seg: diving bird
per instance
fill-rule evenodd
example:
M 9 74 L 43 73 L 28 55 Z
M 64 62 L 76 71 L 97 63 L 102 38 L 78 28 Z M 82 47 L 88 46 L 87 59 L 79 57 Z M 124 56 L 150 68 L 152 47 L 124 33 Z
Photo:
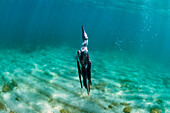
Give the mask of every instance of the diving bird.
M 83 42 L 81 46 L 81 49 L 77 51 L 78 56 L 77 59 L 77 63 L 79 76 L 81 87 L 81 88 L 83 87 L 82 84 L 81 79 L 81 75 L 83 78 L 83 84 L 86 89 L 87 89 L 88 95 L 90 91 L 90 85 L 92 84 L 91 79 L 91 61 L 89 57 L 88 48 L 88 37 L 86 32 L 85 31 L 83 25 L 82 27 L 82 38 Z

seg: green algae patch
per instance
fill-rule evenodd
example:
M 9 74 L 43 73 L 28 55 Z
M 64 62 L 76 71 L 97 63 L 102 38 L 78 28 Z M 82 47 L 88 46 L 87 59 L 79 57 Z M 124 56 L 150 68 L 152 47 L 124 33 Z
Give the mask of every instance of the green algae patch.
M 118 106 L 118 103 L 114 102 L 110 103 L 115 106 Z
M 54 99 L 51 99 L 47 102 L 50 103 L 54 101 Z
M 127 106 L 131 105 L 129 104 L 131 103 L 120 103 L 120 105 Z
M 101 90 L 103 93 L 105 90 L 105 86 L 107 86 L 107 84 L 103 82 L 99 83 L 94 87 L 98 90 Z
M 157 108 L 151 108 L 150 111 L 150 113 L 162 113 L 161 109 Z
M 61 108 L 60 113 L 68 113 L 70 112 L 66 109 L 62 109 Z
M 90 85 L 90 89 L 93 90 L 95 89 L 95 86 L 94 85 Z
M 124 113 L 130 113 L 131 111 L 131 107 L 125 107 L 123 110 Z
M 104 107 L 105 111 L 106 110 L 109 108 Z
M 0 112 L 2 110 L 7 111 L 7 110 L 4 104 L 0 102 Z
M 108 105 L 108 108 L 113 109 L 114 108 L 113 105 Z
M 104 92 L 105 91 L 104 87 L 100 86 L 99 87 L 97 84 L 96 89 L 100 90 Z
M 104 82 L 102 82 L 97 85 L 99 86 L 104 86 L 104 87 L 108 85 Z
M 6 84 L 5 84 L 2 89 L 2 92 L 9 92 L 10 90 L 10 86 Z
M 12 110 L 11 109 L 9 113 L 16 113 Z

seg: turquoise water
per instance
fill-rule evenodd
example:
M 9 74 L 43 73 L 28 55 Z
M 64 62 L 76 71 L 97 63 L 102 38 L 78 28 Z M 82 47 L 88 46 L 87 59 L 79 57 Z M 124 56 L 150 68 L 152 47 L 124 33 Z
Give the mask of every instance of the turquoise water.
M 170 37 L 169 29 L 170 23 L 170 1 L 166 0 L 159 1 L 155 0 L 114 0 L 116 1 L 108 0 L 55 0 L 20 0 L 16 1 L 10 0 L 0 0 L 0 112 L 5 113 L 61 113 L 65 112 L 76 113 L 123 113 L 128 111 L 131 113 L 170 113 Z M 84 26 L 89 38 L 89 44 L 88 48 L 92 64 L 92 84 L 89 96 L 85 88 L 81 89 L 79 81 L 76 60 L 77 49 L 80 49 L 82 41 L 81 25 Z

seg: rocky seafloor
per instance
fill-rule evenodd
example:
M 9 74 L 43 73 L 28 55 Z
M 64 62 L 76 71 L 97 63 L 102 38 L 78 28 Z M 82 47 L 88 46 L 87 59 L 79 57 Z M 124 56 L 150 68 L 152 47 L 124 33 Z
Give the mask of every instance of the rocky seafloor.
M 76 49 L 65 47 L 47 47 L 42 49 L 38 48 L 33 51 L 27 48 L 17 49 L 5 49 L 0 51 L 0 113 L 71 113 L 170 113 L 170 70 L 151 61 L 147 60 L 139 60 L 139 58 L 122 52 L 110 52 L 90 51 L 90 56 L 92 63 L 92 83 L 90 95 L 88 95 L 86 90 L 80 88 L 76 60 Z

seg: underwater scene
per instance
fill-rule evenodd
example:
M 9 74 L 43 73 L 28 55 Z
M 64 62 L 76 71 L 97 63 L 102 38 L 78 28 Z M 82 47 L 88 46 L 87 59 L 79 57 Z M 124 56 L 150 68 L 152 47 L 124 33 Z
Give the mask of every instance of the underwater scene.
M 170 0 L 0 0 L 0 113 L 170 113 Z

